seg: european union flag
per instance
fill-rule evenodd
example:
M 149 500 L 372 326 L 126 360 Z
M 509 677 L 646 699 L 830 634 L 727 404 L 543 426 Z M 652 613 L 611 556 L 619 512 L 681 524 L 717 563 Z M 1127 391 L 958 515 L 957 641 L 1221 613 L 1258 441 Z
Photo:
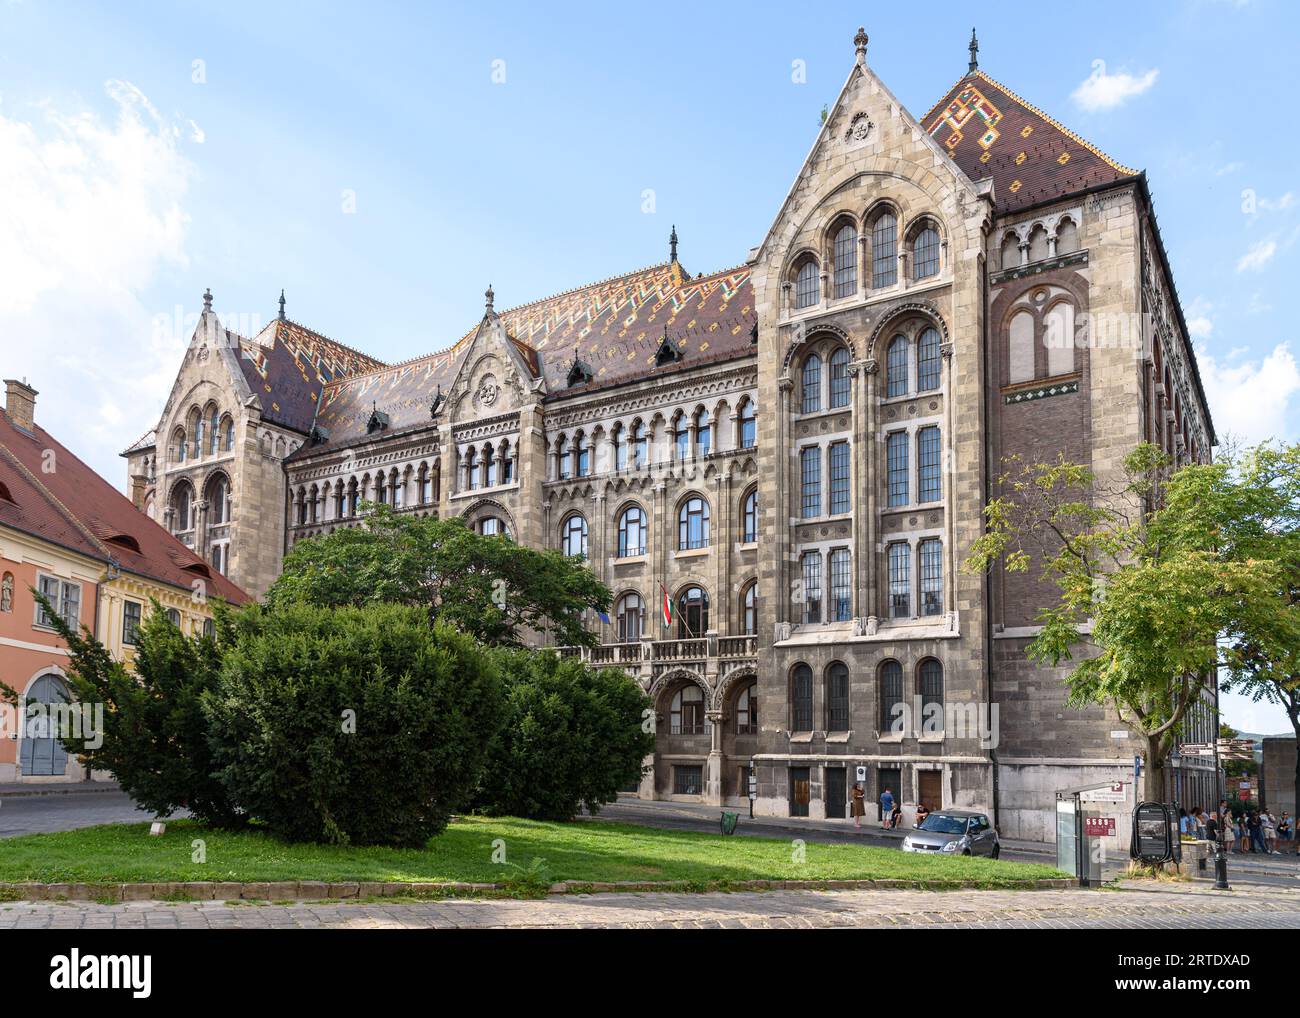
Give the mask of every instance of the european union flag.
M 602 622 L 606 624 L 610 624 L 610 619 L 608 615 L 603 611 L 598 611 L 598 616 Z

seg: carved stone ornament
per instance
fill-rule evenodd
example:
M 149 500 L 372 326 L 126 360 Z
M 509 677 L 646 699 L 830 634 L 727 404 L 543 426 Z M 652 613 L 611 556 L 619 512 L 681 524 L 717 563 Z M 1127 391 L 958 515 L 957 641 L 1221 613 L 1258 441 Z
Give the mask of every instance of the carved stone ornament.
M 845 136 L 845 141 L 865 141 L 869 136 L 873 126 L 866 112 L 859 112 L 853 116 Z
M 487 375 L 481 381 L 476 394 L 477 401 L 484 406 L 492 406 L 497 400 L 499 393 L 499 388 L 493 376 Z

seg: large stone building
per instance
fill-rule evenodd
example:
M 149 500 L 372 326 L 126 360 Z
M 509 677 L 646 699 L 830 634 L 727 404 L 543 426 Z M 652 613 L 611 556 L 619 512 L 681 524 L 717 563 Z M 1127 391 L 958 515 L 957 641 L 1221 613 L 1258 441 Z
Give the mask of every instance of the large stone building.
M 584 555 L 617 598 L 594 659 L 627 667 L 651 692 L 660 722 L 658 748 L 640 794 L 740 802 L 754 776 L 760 813 L 843 816 L 846 790 L 863 767 L 871 798 L 887 786 L 905 801 L 990 809 L 1007 836 L 1047 837 L 1055 788 L 1131 778 L 1136 744 L 1106 711 L 1067 709 L 1060 673 L 1033 666 L 1023 654 L 1046 591 L 1032 575 L 973 576 L 960 565 L 982 528 L 982 510 L 1003 457 L 1074 458 L 1109 479 L 1138 442 L 1152 440 L 1183 462 L 1209 458 L 1214 432 L 1143 174 L 1119 164 L 979 70 L 973 37 L 969 69 L 924 117 L 912 116 L 868 66 L 863 32 L 844 86 L 762 240 L 737 267 L 695 276 L 679 261 L 674 228 L 668 262 L 500 312 L 490 288 L 480 324 L 441 352 L 386 366 L 284 318 L 250 338 L 227 332 L 207 306 L 158 429 L 126 453 L 137 501 L 250 592 L 263 592 L 293 541 L 359 522 L 361 501 L 387 502 L 404 512 L 464 517 L 481 530 Z M 894 704 L 916 708 L 895 725 Z

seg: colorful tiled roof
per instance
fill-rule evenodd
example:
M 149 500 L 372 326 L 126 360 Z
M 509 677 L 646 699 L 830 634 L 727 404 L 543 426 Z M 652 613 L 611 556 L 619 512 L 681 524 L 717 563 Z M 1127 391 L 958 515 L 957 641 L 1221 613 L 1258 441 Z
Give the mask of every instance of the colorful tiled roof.
M 499 313 L 507 333 L 535 375 L 544 375 L 550 399 L 672 371 L 753 354 L 751 334 L 756 322 L 749 269 L 742 266 L 690 279 L 678 263 L 669 262 L 601 281 Z M 429 422 L 431 405 L 440 386 L 445 391 L 455 379 L 463 353 L 477 330 L 477 325 L 448 350 L 366 374 L 341 378 L 325 385 L 316 424 L 328 432 L 331 446 L 363 438 L 373 408 L 389 414 L 391 431 Z M 684 354 L 675 365 L 655 368 L 655 356 L 665 332 Z M 575 354 L 592 368 L 592 380 L 578 387 L 568 388 L 567 378 Z
M 308 432 L 315 416 L 322 387 L 334 379 L 383 368 L 382 362 L 319 334 L 291 320 L 281 319 L 276 322 L 273 340 L 269 345 L 240 339 L 240 365 L 251 388 L 260 398 L 265 419 L 303 433 Z
M 978 69 L 959 80 L 922 120 L 922 124 L 973 181 L 992 176 L 998 211 L 1011 211 L 1135 176 L 1136 171 L 1120 164 Z
M 39 425 L 29 433 L 15 426 L 5 412 L 0 409 L 0 481 L 12 496 L 12 502 L 0 497 L 0 524 L 51 542 L 106 563 L 111 556 L 122 571 L 190 591 L 196 578 L 206 583 L 207 593 L 239 605 L 249 600 L 249 596 L 157 524 Z M 46 469 L 51 452 L 53 469 Z

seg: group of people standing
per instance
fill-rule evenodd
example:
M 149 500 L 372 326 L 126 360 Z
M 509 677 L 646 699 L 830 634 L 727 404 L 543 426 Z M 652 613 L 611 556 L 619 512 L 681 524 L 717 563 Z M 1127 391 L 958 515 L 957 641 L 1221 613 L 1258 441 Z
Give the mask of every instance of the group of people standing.
M 1217 840 L 1220 832 L 1220 817 L 1224 820 L 1223 837 L 1230 850 L 1240 854 L 1251 853 L 1273 855 L 1282 855 L 1281 846 L 1285 846 L 1289 852 L 1295 837 L 1294 823 L 1286 810 L 1277 818 L 1268 809 L 1232 811 L 1226 801 L 1221 801 L 1219 811 L 1207 813 L 1198 805 L 1190 811 L 1179 809 L 1179 833 L 1190 838 Z
M 901 805 L 889 788 L 885 788 L 880 795 L 880 811 L 883 829 L 893 829 L 897 827 L 902 817 Z M 850 808 L 855 827 L 861 827 L 861 821 L 865 813 L 865 792 L 860 783 L 855 783 L 852 788 Z M 924 804 L 918 803 L 915 823 L 918 827 L 929 812 Z

